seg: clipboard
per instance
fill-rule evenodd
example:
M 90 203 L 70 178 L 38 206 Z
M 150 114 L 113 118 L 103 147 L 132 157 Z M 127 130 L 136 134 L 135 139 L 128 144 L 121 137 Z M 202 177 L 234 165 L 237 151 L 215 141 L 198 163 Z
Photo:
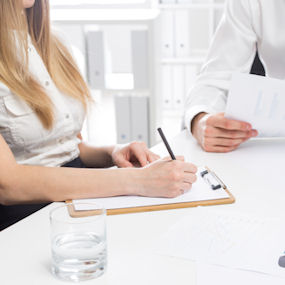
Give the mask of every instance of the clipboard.
M 227 187 L 217 175 L 207 167 L 205 167 L 204 170 L 199 173 L 201 176 L 213 191 L 221 190 L 222 189 L 228 194 L 228 198 L 213 199 L 197 201 L 185 202 L 174 203 L 169 200 L 170 203 L 144 206 L 133 206 L 120 208 L 110 209 L 106 208 L 107 215 L 113 215 L 133 213 L 146 212 L 164 210 L 176 209 L 193 207 L 202 206 L 208 206 L 228 204 L 234 203 L 235 199 Z M 69 213 L 71 217 L 82 217 L 87 216 L 96 215 L 96 210 L 90 210 L 92 209 L 84 210 L 79 210 L 75 209 L 74 205 L 72 204 L 73 200 L 68 200 L 65 202 L 69 204 L 68 209 Z M 84 203 L 84 200 L 81 201 Z

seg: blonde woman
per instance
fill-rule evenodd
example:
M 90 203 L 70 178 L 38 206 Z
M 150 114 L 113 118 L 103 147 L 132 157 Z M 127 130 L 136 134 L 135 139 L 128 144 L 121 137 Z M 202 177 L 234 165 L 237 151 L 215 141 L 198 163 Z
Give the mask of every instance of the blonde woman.
M 196 178 L 196 166 L 182 161 L 158 160 L 158 156 L 148 150 L 144 143 L 131 143 L 125 146 L 103 147 L 92 147 L 82 142 L 80 133 L 87 105 L 90 100 L 90 93 L 75 64 L 68 50 L 63 44 L 50 30 L 48 0 L 6 0 L 0 2 L 0 155 L 0 228 L 4 228 L 41 207 L 47 202 L 78 198 L 114 196 L 119 195 L 135 195 L 165 197 L 174 197 L 189 189 Z M 103 169 L 117 164 L 118 169 Z M 138 163 L 142 168 L 131 167 Z

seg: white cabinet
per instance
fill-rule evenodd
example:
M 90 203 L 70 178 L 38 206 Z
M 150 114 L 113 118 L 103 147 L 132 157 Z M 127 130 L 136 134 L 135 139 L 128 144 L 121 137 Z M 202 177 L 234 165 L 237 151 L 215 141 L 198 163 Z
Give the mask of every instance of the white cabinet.
M 161 11 L 159 25 L 157 33 L 160 43 L 160 50 L 157 60 L 160 64 L 158 70 L 160 81 L 158 84 L 159 93 L 161 93 L 162 103 L 159 107 L 163 110 L 172 110 L 177 113 L 178 110 L 182 117 L 185 100 L 194 83 L 206 56 L 211 40 L 222 17 L 225 0 L 177 0 L 173 1 L 167 0 L 158 0 L 157 4 Z

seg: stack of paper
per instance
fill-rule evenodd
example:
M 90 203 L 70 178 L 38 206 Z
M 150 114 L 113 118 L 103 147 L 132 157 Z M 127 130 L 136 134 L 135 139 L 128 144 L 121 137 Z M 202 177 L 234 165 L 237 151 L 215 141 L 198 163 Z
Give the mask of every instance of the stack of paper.
M 258 130 L 260 136 L 269 137 L 285 137 L 285 98 L 284 94 L 285 90 L 285 81 L 271 78 L 254 75 L 242 74 L 233 74 L 230 90 L 228 97 L 225 115 L 228 118 L 244 121 L 252 124 L 253 128 Z
M 276 219 L 254 217 L 242 214 L 202 208 L 196 210 L 190 215 L 184 218 L 170 229 L 161 239 L 157 245 L 159 253 L 213 264 L 217 264 L 229 267 L 255 271 L 285 277 L 285 268 L 281 268 L 278 264 L 279 257 L 282 255 L 285 249 L 285 234 L 283 221 Z

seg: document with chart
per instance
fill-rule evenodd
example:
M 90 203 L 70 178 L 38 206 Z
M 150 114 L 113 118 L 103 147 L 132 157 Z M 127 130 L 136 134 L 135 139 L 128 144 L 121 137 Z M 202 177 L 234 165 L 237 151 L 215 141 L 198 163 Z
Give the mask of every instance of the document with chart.
M 259 132 L 259 136 L 264 137 L 285 137 L 285 81 L 271 78 L 254 75 L 235 73 L 232 78 L 225 115 L 227 118 L 239 120 L 248 122 Z

